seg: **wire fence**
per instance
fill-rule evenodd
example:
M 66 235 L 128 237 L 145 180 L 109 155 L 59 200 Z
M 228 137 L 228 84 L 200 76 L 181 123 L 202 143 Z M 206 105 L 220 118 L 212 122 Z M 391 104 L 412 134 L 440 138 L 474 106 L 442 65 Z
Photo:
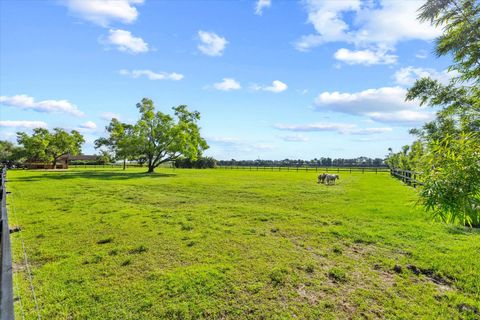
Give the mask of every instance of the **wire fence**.
M 1 171 L 1 224 L 0 233 L 1 249 L 0 282 L 0 320 L 7 320 L 14 319 L 13 298 L 13 289 L 12 266 L 11 246 L 10 239 L 10 231 L 8 221 L 6 202 L 7 191 L 6 190 L 6 169 L 4 166 Z

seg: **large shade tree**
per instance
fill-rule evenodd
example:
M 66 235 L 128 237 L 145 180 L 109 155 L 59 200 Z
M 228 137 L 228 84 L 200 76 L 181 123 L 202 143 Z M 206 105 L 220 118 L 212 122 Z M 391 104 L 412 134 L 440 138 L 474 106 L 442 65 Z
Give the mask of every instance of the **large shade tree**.
M 421 171 L 424 184 L 420 192 L 421 200 L 427 209 L 446 222 L 457 222 L 472 226 L 480 226 L 480 2 L 471 0 L 429 0 L 419 9 L 419 19 L 430 22 L 443 29 L 443 34 L 437 39 L 435 51 L 438 56 L 450 55 L 453 59 L 453 64 L 448 68 L 454 76 L 448 86 L 428 77 L 420 79 L 408 90 L 407 100 L 419 100 L 421 105 L 437 109 L 436 118 L 419 129 L 411 130 L 420 138 L 415 144 L 421 143 L 421 148 L 412 149 L 411 154 L 415 149 L 416 155 L 404 154 L 416 161 L 409 161 L 409 166 L 416 170 Z M 391 153 L 390 160 L 401 155 Z
M 109 135 L 107 138 L 101 138 L 96 141 L 96 146 L 107 146 L 117 153 L 121 151 L 124 157 L 138 158 L 144 159 L 148 169 L 148 173 L 154 172 L 155 168 L 163 163 L 177 160 L 181 157 L 195 160 L 201 156 L 203 151 L 208 148 L 206 141 L 201 137 L 198 123 L 201 114 L 197 111 L 189 111 L 186 105 L 177 106 L 172 108 L 174 112 L 173 116 L 156 110 L 153 101 L 145 97 L 137 104 L 137 108 L 140 114 L 140 119 L 133 125 L 124 124 L 113 118 L 110 124 L 107 128 Z
M 24 147 L 27 158 L 31 160 L 51 162 L 54 169 L 56 169 L 56 164 L 58 159 L 63 156 L 70 155 L 78 155 L 81 151 L 81 146 L 85 141 L 82 135 L 77 130 L 72 130 L 70 133 L 65 130 L 60 128 L 55 128 L 52 133 L 48 130 L 43 128 L 35 128 L 32 135 L 30 135 L 24 132 L 17 132 L 17 142 Z

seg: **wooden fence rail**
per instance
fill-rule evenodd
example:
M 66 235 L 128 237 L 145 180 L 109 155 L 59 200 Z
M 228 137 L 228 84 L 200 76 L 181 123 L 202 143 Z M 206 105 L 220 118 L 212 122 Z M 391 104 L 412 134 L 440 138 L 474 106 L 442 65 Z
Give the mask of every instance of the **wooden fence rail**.
M 393 168 L 390 171 L 391 175 L 401 180 L 405 183 L 414 187 L 415 188 L 419 185 L 423 185 L 423 184 L 419 179 L 421 175 L 421 173 L 416 172 L 408 170 L 404 170 Z
M 13 300 L 12 264 L 10 237 L 10 228 L 9 230 L 6 202 L 6 197 L 7 193 L 6 188 L 6 169 L 4 166 L 1 171 L 1 218 L 0 222 L 1 226 L 0 231 L 1 260 L 0 271 L 0 320 L 9 320 L 14 319 Z
M 261 171 L 288 171 L 297 172 L 301 171 L 308 172 L 322 172 L 331 173 L 348 172 L 350 173 L 355 172 L 359 172 L 363 173 L 368 172 L 388 172 L 391 170 L 387 167 L 339 167 L 317 166 L 304 166 L 300 167 L 280 166 L 276 167 L 264 166 L 217 166 L 216 169 L 227 170 L 238 170 Z

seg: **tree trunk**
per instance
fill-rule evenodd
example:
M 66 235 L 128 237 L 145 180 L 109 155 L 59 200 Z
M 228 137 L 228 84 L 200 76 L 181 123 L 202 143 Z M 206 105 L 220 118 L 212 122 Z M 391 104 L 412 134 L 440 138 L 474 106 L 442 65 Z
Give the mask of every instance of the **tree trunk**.
M 124 158 L 123 161 L 123 170 L 126 170 L 126 158 Z
M 154 173 L 154 171 L 155 167 L 153 165 L 149 165 L 147 173 Z
M 56 169 L 56 164 L 57 160 L 55 157 L 52 164 L 52 168 L 55 169 Z

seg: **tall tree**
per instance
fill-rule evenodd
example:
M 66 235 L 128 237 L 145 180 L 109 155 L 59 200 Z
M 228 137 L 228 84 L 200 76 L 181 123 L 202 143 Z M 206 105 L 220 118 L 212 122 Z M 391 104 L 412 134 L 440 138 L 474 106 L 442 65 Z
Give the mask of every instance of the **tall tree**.
M 408 92 L 406 100 L 419 100 L 422 106 L 426 105 L 438 110 L 436 118 L 419 129 L 413 129 L 411 132 L 417 135 L 423 147 L 413 149 L 416 169 L 422 171 L 425 184 L 420 193 L 424 206 L 436 216 L 447 222 L 459 221 L 464 224 L 480 226 L 480 73 L 480 2 L 471 0 L 428 0 L 420 9 L 419 19 L 443 28 L 443 34 L 436 40 L 436 52 L 438 56 L 452 55 L 453 63 L 448 69 L 456 75 L 448 85 L 444 85 L 430 78 L 423 78 L 417 81 Z
M 118 160 L 123 160 L 123 171 L 126 167 L 126 160 L 135 158 L 138 153 L 138 148 L 137 141 L 135 141 L 136 136 L 134 134 L 134 126 L 129 124 L 123 123 L 118 120 L 113 118 L 110 123 L 106 128 L 109 135 L 107 138 L 100 138 L 95 141 L 95 148 L 106 147 L 111 154 L 113 154 L 114 158 Z
M 55 170 L 57 161 L 60 157 L 70 154 L 71 155 L 75 155 L 80 153 L 82 145 L 85 141 L 82 135 L 77 131 L 73 130 L 69 133 L 63 129 L 59 128 L 56 128 L 51 132 L 43 128 L 35 128 L 31 136 L 24 132 L 17 132 L 17 140 L 19 144 L 23 145 L 28 158 L 35 160 L 48 161 L 52 163 L 52 166 Z
M 206 141 L 200 136 L 200 129 L 197 122 L 200 120 L 200 113 L 196 111 L 189 111 L 186 105 L 181 105 L 173 108 L 175 118 L 159 111 L 155 112 L 154 102 L 151 99 L 145 98 L 136 105 L 140 113 L 140 119 L 135 126 L 135 133 L 138 138 L 139 153 L 146 157 L 149 173 L 154 172 L 154 169 L 163 163 L 176 160 L 182 156 L 194 160 L 201 156 L 202 152 L 208 148 Z
M 125 159 L 130 158 L 140 159 L 147 164 L 149 173 L 154 172 L 155 168 L 163 163 L 177 160 L 180 156 L 193 160 L 199 158 L 204 150 L 208 148 L 206 141 L 201 137 L 198 122 L 200 118 L 200 113 L 196 111 L 189 111 L 186 105 L 182 105 L 171 108 L 175 111 L 173 116 L 155 110 L 154 104 L 151 99 L 145 98 L 137 104 L 137 108 L 140 114 L 140 119 L 133 125 L 122 123 L 116 119 L 112 119 L 107 129 L 110 137 L 97 139 L 95 143 L 97 148 L 105 146 L 118 157 Z

